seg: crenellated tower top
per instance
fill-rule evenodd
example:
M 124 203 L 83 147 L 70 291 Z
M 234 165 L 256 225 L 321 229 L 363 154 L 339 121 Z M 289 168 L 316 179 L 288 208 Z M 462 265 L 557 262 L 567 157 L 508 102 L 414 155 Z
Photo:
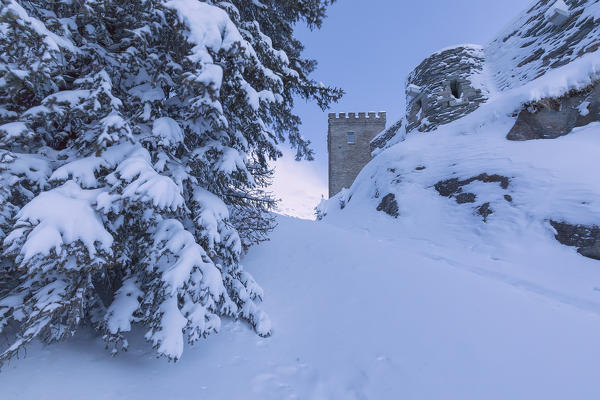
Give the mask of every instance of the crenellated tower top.
M 376 112 L 370 111 L 372 112 L 359 112 L 357 113 L 353 112 L 347 113 L 343 112 L 339 113 L 329 113 L 328 116 L 329 120 L 345 120 L 346 122 L 350 122 L 347 120 L 378 120 L 378 121 L 386 119 L 386 111 Z

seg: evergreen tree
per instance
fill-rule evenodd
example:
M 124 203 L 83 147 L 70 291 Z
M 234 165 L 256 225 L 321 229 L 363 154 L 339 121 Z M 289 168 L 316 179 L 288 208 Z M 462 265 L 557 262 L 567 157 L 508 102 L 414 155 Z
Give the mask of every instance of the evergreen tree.
M 287 138 L 299 157 L 312 158 L 309 143 L 298 134 L 299 118 L 293 114 L 293 100 L 298 95 L 325 107 L 340 97 L 341 90 L 320 85 L 309 78 L 316 64 L 301 57 L 302 45 L 293 35 L 293 26 L 300 21 L 319 28 L 330 0 L 243 0 L 221 1 L 177 0 L 0 0 L 0 237 L 5 245 L 0 261 L 0 330 L 11 337 L 0 359 L 10 359 L 35 337 L 50 343 L 71 336 L 85 323 L 97 328 L 114 353 L 127 348 L 126 334 L 134 323 L 147 328 L 146 338 L 160 355 L 175 360 L 181 356 L 185 339 L 190 343 L 219 330 L 222 317 L 243 318 L 262 336 L 271 334 L 269 319 L 258 306 L 263 292 L 239 262 L 245 248 L 264 240 L 274 224 L 269 214 L 275 202 L 265 191 L 271 174 L 268 162 L 280 156 L 276 145 Z

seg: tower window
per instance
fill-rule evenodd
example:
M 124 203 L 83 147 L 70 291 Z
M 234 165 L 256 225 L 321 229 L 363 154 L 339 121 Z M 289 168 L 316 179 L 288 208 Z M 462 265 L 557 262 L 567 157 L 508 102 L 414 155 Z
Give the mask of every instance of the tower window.
M 348 132 L 347 135 L 347 143 L 350 144 L 354 144 L 356 143 L 356 139 L 355 134 L 354 132 Z
M 460 85 L 458 81 L 456 80 L 452 80 L 450 83 L 450 89 L 452 94 L 454 98 L 459 99 L 461 96 Z

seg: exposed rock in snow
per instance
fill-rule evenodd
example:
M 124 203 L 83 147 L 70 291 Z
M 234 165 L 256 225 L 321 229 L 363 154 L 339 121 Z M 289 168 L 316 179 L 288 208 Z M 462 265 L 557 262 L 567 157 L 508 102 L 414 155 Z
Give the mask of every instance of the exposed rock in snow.
M 486 222 L 489 216 L 494 213 L 493 209 L 490 206 L 490 202 L 486 202 L 477 208 L 477 214 L 483 217 L 483 221 Z
M 507 190 L 511 179 L 497 174 L 489 175 L 486 172 L 477 176 L 462 180 L 455 178 L 450 179 L 436 183 L 434 187 L 439 194 L 446 197 L 454 197 L 458 204 L 475 203 L 477 199 L 477 195 L 475 193 L 467 192 L 463 192 L 463 187 L 468 187 L 473 183 L 478 181 L 482 183 L 499 183 L 502 189 Z M 476 213 L 483 217 L 484 222 L 487 222 L 487 218 L 494 213 L 489 201 L 475 208 Z M 503 198 L 509 202 L 510 195 L 505 194 Z
M 398 214 L 399 209 L 398 205 L 396 201 L 394 193 L 390 193 L 384 196 L 377 208 L 377 211 L 382 211 L 393 217 L 398 217 L 399 213 Z
M 458 204 L 473 203 L 475 202 L 477 197 L 475 193 L 459 193 L 456 197 L 456 201 Z
M 507 138 L 511 140 L 551 139 L 570 133 L 573 128 L 583 126 L 595 121 L 600 121 L 600 83 L 597 82 L 584 90 L 570 91 L 564 95 L 557 98 L 547 98 L 525 105 L 519 114 L 515 124 L 508 133 Z
M 403 139 L 403 136 L 400 131 L 404 122 L 402 118 L 390 127 L 379 134 L 371 141 L 370 145 L 371 151 L 377 153 L 381 149 L 387 145 L 390 145 L 393 138 L 396 141 Z
M 499 183 L 502 189 L 507 189 L 511 180 L 505 176 L 497 175 L 498 174 L 489 175 L 485 173 L 463 180 L 461 180 L 454 178 L 439 182 L 435 184 L 435 188 L 441 196 L 451 197 L 462 192 L 463 187 L 477 181 L 485 183 Z
M 556 239 L 563 244 L 569 246 L 577 247 L 579 253 L 587 257 L 600 260 L 600 226 L 572 225 L 565 222 L 550 221 L 551 225 L 556 231 Z

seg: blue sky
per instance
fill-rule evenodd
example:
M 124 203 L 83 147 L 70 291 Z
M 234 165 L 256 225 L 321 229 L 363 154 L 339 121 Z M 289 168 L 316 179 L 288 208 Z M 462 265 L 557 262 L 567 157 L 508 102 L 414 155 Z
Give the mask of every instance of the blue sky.
M 302 26 L 298 28 L 297 35 L 305 45 L 305 56 L 316 59 L 320 65 L 313 76 L 318 80 L 343 88 L 347 93 L 340 102 L 333 105 L 331 110 L 323 112 L 315 105 L 298 102 L 296 110 L 303 120 L 302 134 L 311 140 L 316 153 L 316 160 L 309 165 L 295 165 L 287 160 L 283 160 L 282 169 L 291 168 L 295 171 L 277 171 L 285 176 L 279 181 L 292 179 L 298 185 L 303 181 L 311 182 L 311 188 L 296 188 L 294 196 L 298 196 L 302 191 L 325 192 L 327 181 L 327 156 L 326 141 L 328 112 L 388 111 L 388 126 L 401 117 L 404 106 L 404 81 L 409 72 L 426 57 L 437 50 L 453 45 L 466 43 L 485 44 L 492 40 L 501 30 L 531 4 L 531 0 L 424 0 L 416 1 L 394 0 L 338 0 L 330 9 L 322 29 L 312 32 Z M 275 192 L 284 199 L 291 195 L 277 186 Z

